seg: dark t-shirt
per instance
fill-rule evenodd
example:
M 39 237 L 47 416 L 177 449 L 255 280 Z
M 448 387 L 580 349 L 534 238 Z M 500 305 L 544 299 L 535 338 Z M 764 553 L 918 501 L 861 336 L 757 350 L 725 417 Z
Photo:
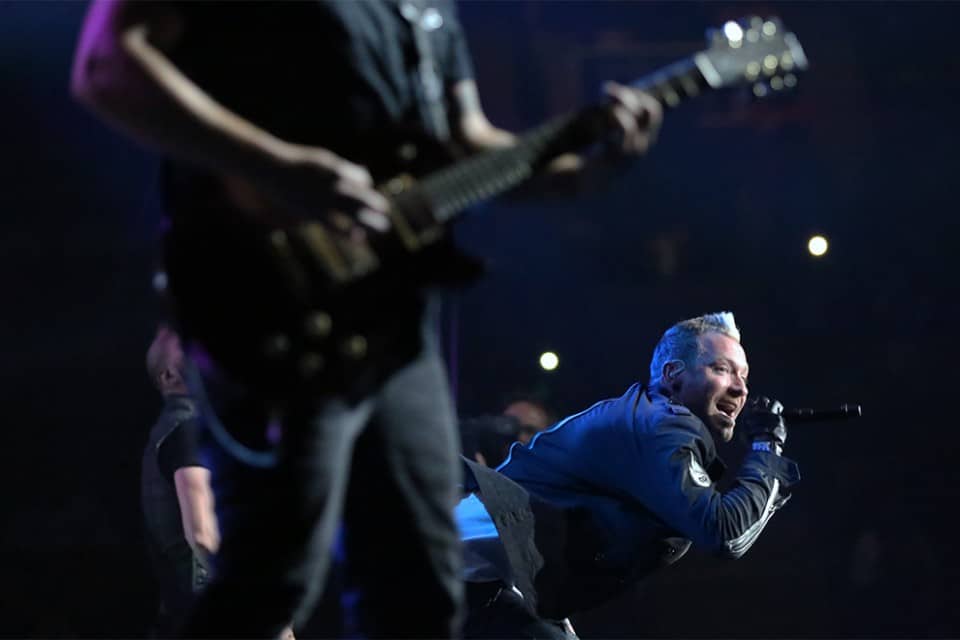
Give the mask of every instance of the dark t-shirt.
M 173 475 L 177 469 L 189 466 L 203 466 L 199 459 L 197 414 L 193 401 L 182 395 L 173 395 L 166 398 L 161 414 L 149 434 L 142 461 L 141 498 L 149 536 L 161 552 L 179 543 L 185 543 Z
M 288 141 L 323 146 L 354 160 L 359 140 L 374 140 L 384 131 L 400 123 L 425 126 L 418 98 L 421 92 L 418 68 L 420 60 L 411 23 L 402 15 L 401 2 L 394 0 L 318 2 L 186 2 L 181 5 L 186 27 L 182 39 L 170 55 L 178 67 L 222 104 L 275 135 Z M 406 0 L 427 20 L 422 20 L 438 73 L 446 85 L 474 77 L 464 37 L 451 0 Z

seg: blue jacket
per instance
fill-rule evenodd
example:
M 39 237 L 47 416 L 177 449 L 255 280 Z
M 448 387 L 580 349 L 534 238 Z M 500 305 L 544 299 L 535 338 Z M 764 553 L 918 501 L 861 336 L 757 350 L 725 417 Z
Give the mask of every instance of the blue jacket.
M 470 466 L 483 501 L 503 542 L 516 584 L 537 614 L 557 619 L 604 602 L 655 569 L 678 560 L 692 543 L 728 557 L 741 557 L 755 541 L 771 516 L 787 500 L 782 490 L 800 479 L 795 462 L 761 450 L 748 453 L 731 486 L 722 493 L 714 486 L 724 468 L 706 426 L 687 409 L 636 383 L 620 398 L 604 400 L 540 433 L 528 445 L 515 444 L 498 474 Z M 512 480 L 510 488 L 502 476 Z

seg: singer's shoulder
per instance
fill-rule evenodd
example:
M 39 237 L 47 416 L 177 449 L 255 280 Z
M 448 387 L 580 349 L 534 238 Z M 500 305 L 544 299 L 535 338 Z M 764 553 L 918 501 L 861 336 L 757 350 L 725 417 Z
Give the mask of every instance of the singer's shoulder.
M 681 416 L 693 416 L 692 412 L 684 405 L 676 402 L 670 399 L 668 399 L 664 406 L 666 411 L 672 415 Z
M 663 417 L 668 415 L 679 416 L 693 416 L 692 412 L 684 405 L 672 399 L 645 385 L 634 385 L 630 391 L 637 394 L 633 405 L 635 410 L 649 418 Z

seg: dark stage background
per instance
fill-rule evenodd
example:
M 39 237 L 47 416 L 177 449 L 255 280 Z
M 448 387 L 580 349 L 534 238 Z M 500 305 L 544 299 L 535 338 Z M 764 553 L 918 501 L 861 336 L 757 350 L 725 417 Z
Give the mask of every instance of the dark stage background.
M 457 300 L 457 391 L 462 415 L 498 411 L 509 394 L 528 390 L 544 395 L 559 415 L 578 410 L 644 377 L 652 346 L 663 330 L 678 319 L 722 308 L 736 311 L 752 367 L 752 388 L 799 407 L 862 402 L 862 421 L 793 428 L 788 448 L 805 475 L 791 502 L 742 561 L 725 563 L 696 554 L 643 584 L 622 601 L 574 620 L 582 637 L 960 637 L 957 540 L 952 523 L 958 490 L 956 402 L 958 393 L 955 132 L 960 63 L 955 44 L 960 5 L 951 3 L 810 3 L 470 2 L 461 5 L 487 110 L 496 123 L 518 130 L 596 96 L 603 78 L 627 79 L 700 48 L 703 28 L 746 13 L 779 14 L 799 36 L 813 64 L 793 99 L 753 106 L 741 93 L 707 97 L 668 115 L 659 146 L 607 192 L 551 207 L 489 206 L 457 230 L 464 243 L 491 261 L 491 275 Z M 42 637 L 126 637 L 143 635 L 153 613 L 153 594 L 143 550 L 137 491 L 141 446 L 160 403 L 143 374 L 142 359 L 159 309 L 149 286 L 157 252 L 156 158 L 111 133 L 67 96 L 69 64 L 85 3 L 0 2 L 0 190 L 3 314 L 3 522 L 0 537 L 0 635 Z M 806 238 L 815 231 L 827 235 L 832 251 L 818 261 L 806 254 Z M 560 367 L 550 374 L 537 368 L 537 355 L 547 348 L 560 354 Z

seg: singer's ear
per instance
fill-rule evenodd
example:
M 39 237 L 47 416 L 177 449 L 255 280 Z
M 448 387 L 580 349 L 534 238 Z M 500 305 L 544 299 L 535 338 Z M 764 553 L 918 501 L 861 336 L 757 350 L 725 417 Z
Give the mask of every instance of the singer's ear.
M 685 363 L 681 360 L 671 360 L 663 364 L 662 377 L 670 384 L 675 383 L 680 374 L 685 370 Z

